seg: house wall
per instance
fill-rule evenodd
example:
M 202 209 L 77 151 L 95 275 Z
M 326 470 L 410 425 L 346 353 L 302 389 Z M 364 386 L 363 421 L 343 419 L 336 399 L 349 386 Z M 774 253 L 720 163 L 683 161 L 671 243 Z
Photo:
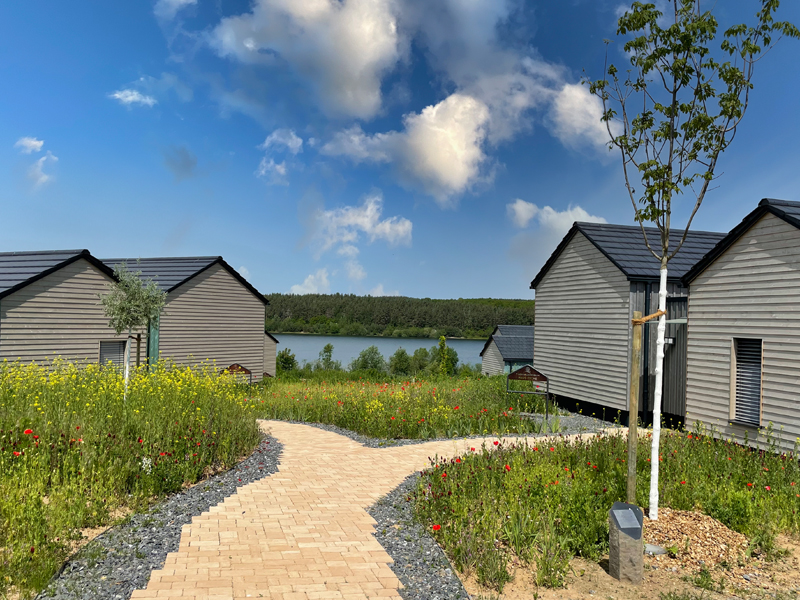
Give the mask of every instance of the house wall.
M 800 230 L 768 213 L 704 271 L 690 286 L 688 323 L 687 426 L 703 423 L 718 430 L 721 435 L 742 441 L 746 430 L 752 442 L 758 430 L 731 424 L 731 370 L 733 338 L 763 338 L 762 402 L 761 421 L 762 428 L 772 423 L 781 446 L 790 451 L 800 434 L 800 415 L 797 409 L 797 399 L 800 388 Z M 753 445 L 764 447 L 767 443 L 762 432 Z
M 216 264 L 169 294 L 159 323 L 159 351 L 161 358 L 170 358 L 177 364 L 194 365 L 211 360 L 219 370 L 238 363 L 252 372 L 254 382 L 261 379 L 265 362 L 264 324 L 265 314 L 264 304 L 220 265 Z
M 591 402 L 619 410 L 627 410 L 628 368 L 630 325 L 630 285 L 624 274 L 599 251 L 582 233 L 578 231 L 536 288 L 536 322 L 534 367 L 549 378 L 551 392 L 582 401 Z
M 270 336 L 265 333 L 264 336 L 264 367 L 263 371 L 274 378 L 276 375 L 276 366 L 277 344 Z
M 482 360 L 482 374 L 487 375 L 494 375 L 504 373 L 504 360 L 494 340 L 492 340 L 483 355 Z
M 99 302 L 98 295 L 107 292 L 106 284 L 111 282 L 110 278 L 84 259 L 79 259 L 0 300 L 0 360 L 47 363 L 57 356 L 68 361 L 98 362 L 100 341 L 120 339 L 108 325 L 108 321 Z M 133 341 L 131 363 L 136 364 L 136 345 Z M 146 344 L 146 335 L 142 345 L 143 360 Z

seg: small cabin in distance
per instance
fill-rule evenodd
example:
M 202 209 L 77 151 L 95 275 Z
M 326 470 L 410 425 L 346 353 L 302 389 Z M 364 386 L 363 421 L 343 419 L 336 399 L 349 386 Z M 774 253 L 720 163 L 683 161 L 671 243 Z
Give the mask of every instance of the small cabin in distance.
M 482 361 L 482 374 L 487 375 L 506 374 L 524 365 L 532 365 L 534 348 L 534 326 L 510 325 L 497 325 L 489 337 L 480 354 Z

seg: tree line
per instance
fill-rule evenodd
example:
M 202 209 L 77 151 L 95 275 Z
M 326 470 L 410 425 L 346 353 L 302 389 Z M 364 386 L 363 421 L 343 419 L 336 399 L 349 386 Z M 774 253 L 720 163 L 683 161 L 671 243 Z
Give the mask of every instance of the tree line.
M 300 295 L 276 293 L 265 295 L 269 302 L 267 309 L 266 330 L 276 333 L 298 332 L 331 335 L 405 337 L 426 337 L 435 339 L 443 335 L 447 337 L 487 338 L 497 324 L 522 325 L 533 325 L 535 301 L 531 300 L 489 299 L 469 299 L 447 300 L 424 298 L 359 296 L 351 294 L 308 294 Z

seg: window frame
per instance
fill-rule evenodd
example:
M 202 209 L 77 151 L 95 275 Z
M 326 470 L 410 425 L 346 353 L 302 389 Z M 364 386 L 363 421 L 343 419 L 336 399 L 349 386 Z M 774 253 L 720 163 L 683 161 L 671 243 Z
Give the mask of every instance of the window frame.
M 764 338 L 748 337 L 731 337 L 730 383 L 730 392 L 729 419 L 731 423 L 739 426 L 753 428 L 757 429 L 762 427 L 763 409 L 764 362 Z M 760 354 L 760 373 L 759 388 L 758 411 L 758 423 L 745 420 L 737 417 L 737 387 L 738 365 L 738 344 L 740 340 L 751 342 L 756 341 L 760 342 L 761 353 Z

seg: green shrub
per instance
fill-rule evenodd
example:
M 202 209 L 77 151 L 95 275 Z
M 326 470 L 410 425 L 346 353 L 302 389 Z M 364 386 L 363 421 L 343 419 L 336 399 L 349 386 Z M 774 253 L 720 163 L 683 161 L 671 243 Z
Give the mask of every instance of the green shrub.
M 389 365 L 389 372 L 393 375 L 410 375 L 412 372 L 412 363 L 411 358 L 408 353 L 404 348 L 400 347 L 396 351 L 390 358 Z
M 284 348 L 277 353 L 276 358 L 276 369 L 278 375 L 290 372 L 298 368 L 298 364 L 295 355 L 292 353 L 290 348 Z
M 374 371 L 378 373 L 384 373 L 388 370 L 386 362 L 376 345 L 372 345 L 362 350 L 358 357 L 353 360 L 349 366 L 349 371 Z

